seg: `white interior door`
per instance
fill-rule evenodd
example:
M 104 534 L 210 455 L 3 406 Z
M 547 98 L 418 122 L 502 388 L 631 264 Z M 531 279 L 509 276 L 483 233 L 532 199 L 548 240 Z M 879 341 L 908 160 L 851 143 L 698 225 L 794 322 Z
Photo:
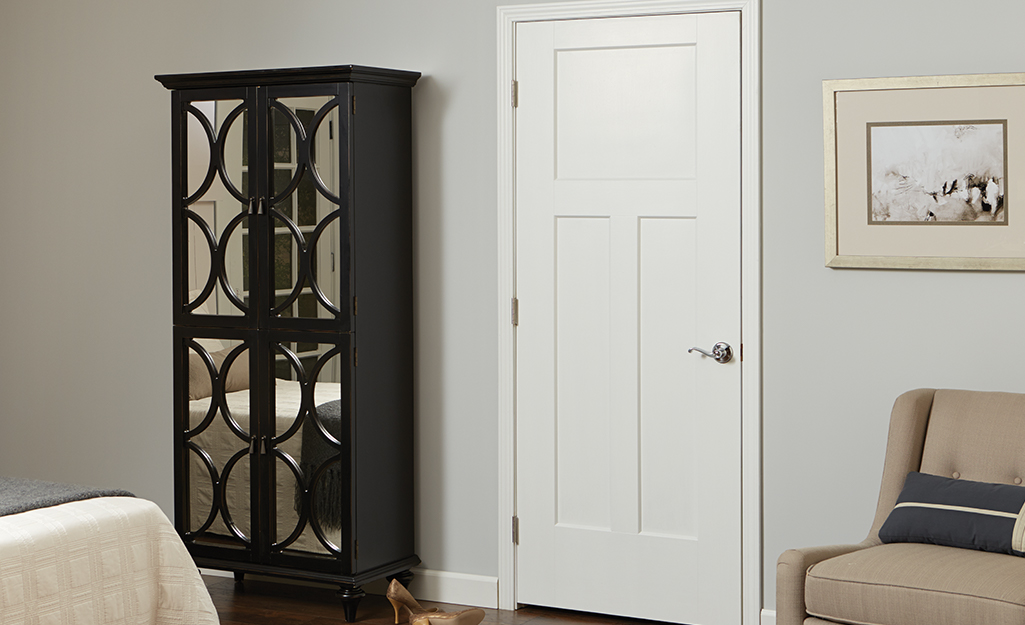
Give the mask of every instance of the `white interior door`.
M 720 13 L 519 23 L 516 32 L 516 77 L 520 94 L 516 111 L 517 366 L 516 417 L 517 513 L 521 540 L 517 549 L 517 602 L 693 624 L 739 623 L 741 618 L 740 181 L 740 13 Z M 719 341 L 731 344 L 737 355 L 725 364 L 686 350 L 696 346 L 708 351 Z

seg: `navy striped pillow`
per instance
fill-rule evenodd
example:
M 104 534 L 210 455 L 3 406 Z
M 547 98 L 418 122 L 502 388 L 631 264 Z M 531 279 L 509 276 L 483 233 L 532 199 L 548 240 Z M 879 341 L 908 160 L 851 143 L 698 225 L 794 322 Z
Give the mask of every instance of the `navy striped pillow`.
M 910 471 L 895 506 L 879 531 L 879 536 L 883 543 L 912 542 L 942 545 L 1025 556 L 1025 487 L 954 479 Z

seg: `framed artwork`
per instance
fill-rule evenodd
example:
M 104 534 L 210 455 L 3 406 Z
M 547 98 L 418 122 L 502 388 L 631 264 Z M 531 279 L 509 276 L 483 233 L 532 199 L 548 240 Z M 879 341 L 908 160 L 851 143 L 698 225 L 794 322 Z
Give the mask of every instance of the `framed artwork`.
M 832 80 L 823 81 L 825 157 L 825 260 L 828 267 L 977 270 L 1025 270 L 1025 74 L 980 75 Z

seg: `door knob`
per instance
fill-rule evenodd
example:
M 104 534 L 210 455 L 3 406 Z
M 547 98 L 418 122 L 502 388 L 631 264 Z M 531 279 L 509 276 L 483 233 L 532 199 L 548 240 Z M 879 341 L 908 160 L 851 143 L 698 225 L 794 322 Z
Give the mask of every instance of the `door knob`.
M 697 347 L 688 348 L 688 354 L 696 351 L 705 356 L 715 359 L 718 363 L 723 364 L 728 363 L 733 358 L 733 350 L 729 344 L 723 342 L 719 342 L 714 345 L 711 353 Z

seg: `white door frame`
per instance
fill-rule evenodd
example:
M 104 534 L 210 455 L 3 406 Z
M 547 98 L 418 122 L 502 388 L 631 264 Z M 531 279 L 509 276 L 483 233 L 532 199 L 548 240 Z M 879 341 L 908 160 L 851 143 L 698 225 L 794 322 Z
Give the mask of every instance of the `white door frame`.
M 516 609 L 515 547 L 512 541 L 512 519 L 516 512 L 515 491 L 515 329 L 512 322 L 512 300 L 516 297 L 515 218 L 515 128 L 512 85 L 515 68 L 515 30 L 517 22 L 671 14 L 716 11 L 739 11 L 741 15 L 741 113 L 742 117 L 741 168 L 741 254 L 742 420 L 741 424 L 742 500 L 742 625 L 758 625 L 762 606 L 761 447 L 761 265 L 760 128 L 760 0 L 589 0 L 585 1 L 506 6 L 497 7 L 498 74 L 498 292 L 499 330 L 498 361 L 499 471 L 498 497 L 499 535 L 498 608 Z

